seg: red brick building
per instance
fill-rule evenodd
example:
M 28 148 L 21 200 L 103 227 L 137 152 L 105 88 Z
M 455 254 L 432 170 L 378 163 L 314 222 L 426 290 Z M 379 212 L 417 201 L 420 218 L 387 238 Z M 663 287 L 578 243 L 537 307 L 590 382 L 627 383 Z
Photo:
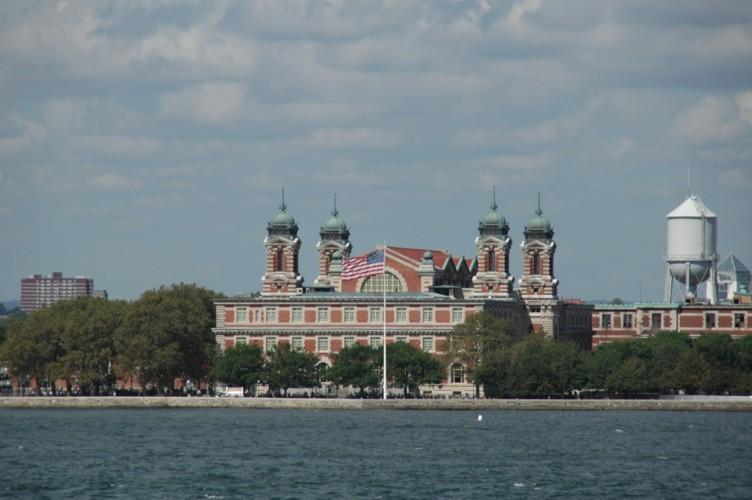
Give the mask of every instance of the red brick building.
M 470 314 L 483 310 L 513 322 L 516 335 L 522 337 L 533 331 L 540 331 L 553 338 L 573 340 L 590 349 L 592 306 L 562 301 L 558 298 L 553 264 L 555 245 L 551 224 L 544 218 L 539 206 L 535 216 L 525 228 L 523 245 L 526 261 L 519 292 L 513 288 L 515 278 L 509 272 L 509 253 L 512 242 L 507 221 L 499 212 L 494 196 L 490 209 L 479 223 L 475 257 L 455 257 L 442 250 L 389 246 L 384 248 L 384 273 L 353 279 L 342 279 L 343 268 L 351 253 L 350 231 L 336 208 L 321 229 L 318 244 L 319 274 L 312 287 L 304 287 L 299 270 L 299 254 L 302 244 L 298 236 L 298 225 L 283 200 L 280 210 L 267 225 L 265 270 L 260 295 L 234 297 L 216 302 L 217 322 L 214 332 L 220 348 L 225 349 L 240 343 L 254 343 L 269 351 L 280 342 L 288 342 L 292 348 L 316 353 L 323 363 L 331 364 L 333 354 L 354 342 L 379 346 L 383 341 L 384 314 L 386 319 L 387 343 L 404 341 L 431 353 L 439 352 L 449 332 Z M 473 393 L 472 385 L 465 375 L 464 367 L 457 363 L 448 366 L 446 383 L 425 389 L 435 394 L 456 395 Z
M 21 279 L 21 309 L 27 313 L 46 307 L 60 300 L 71 299 L 83 296 L 91 296 L 94 292 L 94 284 L 92 279 L 83 276 L 69 277 L 63 277 L 62 272 L 54 272 L 49 276 L 35 275 Z

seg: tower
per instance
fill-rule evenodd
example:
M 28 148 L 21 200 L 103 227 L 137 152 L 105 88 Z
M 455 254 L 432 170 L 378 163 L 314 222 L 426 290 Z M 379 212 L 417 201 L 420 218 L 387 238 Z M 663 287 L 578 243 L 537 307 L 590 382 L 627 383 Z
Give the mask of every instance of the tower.
M 509 226 L 504 216 L 498 213 L 497 209 L 495 185 L 493 191 L 493 199 L 488 212 L 481 220 L 478 227 L 479 234 L 475 240 L 477 260 L 477 271 L 473 279 L 473 295 L 502 298 L 511 296 L 514 277 L 509 274 L 509 251 L 512 241 L 508 234 Z
M 280 211 L 275 215 L 267 225 L 267 237 L 263 240 L 266 248 L 266 271 L 262 279 L 262 295 L 270 295 L 277 294 L 294 295 L 302 292 L 303 277 L 299 275 L 299 251 L 301 242 L 297 235 L 299 228 L 293 216 L 287 212 L 283 187 L 282 194 L 282 202 L 279 207 Z
M 320 239 L 317 245 L 319 256 L 319 275 L 314 282 L 317 287 L 332 288 L 336 291 L 341 291 L 341 272 L 342 262 L 348 258 L 352 250 L 352 246 L 349 241 L 350 231 L 343 219 L 339 216 L 335 193 L 333 210 L 330 217 L 320 229 Z
M 520 294 L 527 307 L 533 330 L 544 332 L 546 336 L 553 337 L 557 336 L 558 327 L 556 318 L 558 314 L 558 280 L 554 276 L 554 256 L 557 245 L 553 239 L 554 231 L 549 221 L 544 217 L 538 194 L 538 206 L 533 217 L 524 228 L 524 240 L 521 245 L 523 257 L 523 273 L 519 284 Z

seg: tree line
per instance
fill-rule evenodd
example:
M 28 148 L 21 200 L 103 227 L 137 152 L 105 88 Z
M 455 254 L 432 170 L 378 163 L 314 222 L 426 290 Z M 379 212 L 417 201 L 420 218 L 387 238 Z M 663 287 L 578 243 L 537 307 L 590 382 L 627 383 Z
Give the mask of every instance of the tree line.
M 212 291 L 195 285 L 181 283 L 145 292 L 135 302 L 113 301 L 91 297 L 60 301 L 47 308 L 36 311 L 23 318 L 12 318 L 7 325 L 7 337 L 0 347 L 0 359 L 24 385 L 35 379 L 39 387 L 46 387 L 54 393 L 71 392 L 74 387 L 83 395 L 98 395 L 112 390 L 118 378 L 142 388 L 150 388 L 159 393 L 174 393 L 176 380 L 200 382 L 207 379 L 216 344 L 210 329 L 215 325 L 214 300 L 220 296 Z

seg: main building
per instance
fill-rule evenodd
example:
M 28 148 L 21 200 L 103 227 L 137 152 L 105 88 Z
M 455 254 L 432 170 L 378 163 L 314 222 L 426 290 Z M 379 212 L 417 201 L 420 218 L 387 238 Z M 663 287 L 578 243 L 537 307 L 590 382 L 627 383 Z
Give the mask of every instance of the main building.
M 320 273 L 309 288 L 299 272 L 299 258 L 302 242 L 298 236 L 299 226 L 283 201 L 278 212 L 267 224 L 265 267 L 260 294 L 234 297 L 216 302 L 217 323 L 213 330 L 221 350 L 239 344 L 256 344 L 268 352 L 281 342 L 288 342 L 292 348 L 315 353 L 324 364 L 331 365 L 333 354 L 354 343 L 381 346 L 385 313 L 387 343 L 402 341 L 432 353 L 439 352 L 450 331 L 468 315 L 480 310 L 512 321 L 517 338 L 536 331 L 558 340 L 571 340 L 590 350 L 592 306 L 564 301 L 558 297 L 558 282 L 554 273 L 555 240 L 553 226 L 544 216 L 539 204 L 533 217 L 524 228 L 521 247 L 524 265 L 518 287 L 508 266 L 512 242 L 507 221 L 499 211 L 494 195 L 490 208 L 480 221 L 473 258 L 458 257 L 439 250 L 387 246 L 376 249 L 384 252 L 384 273 L 352 279 L 342 276 L 347 260 L 353 257 L 350 230 L 335 206 L 329 218 L 320 229 L 320 239 L 316 245 Z M 445 383 L 429 389 L 436 395 L 471 395 L 475 389 L 465 375 L 465 367 L 458 362 L 448 366 Z

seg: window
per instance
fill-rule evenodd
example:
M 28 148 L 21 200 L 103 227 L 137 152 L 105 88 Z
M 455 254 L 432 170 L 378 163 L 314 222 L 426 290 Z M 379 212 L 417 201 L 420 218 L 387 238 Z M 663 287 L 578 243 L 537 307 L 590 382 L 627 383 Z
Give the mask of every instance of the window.
M 291 349 L 294 351 L 302 351 L 304 348 L 304 338 L 300 336 L 296 336 L 291 338 Z
M 365 279 L 361 287 L 361 292 L 383 293 L 384 289 L 384 283 L 386 283 L 386 292 L 399 292 L 403 291 L 401 283 L 398 277 L 391 273 L 387 272 L 385 273 L 371 276 Z
M 243 336 L 241 336 L 236 338 L 236 345 L 246 345 L 248 344 L 248 340 L 247 337 Z
M 276 249 L 275 256 L 275 271 L 279 272 L 284 270 L 284 257 L 283 250 L 281 247 Z
M 541 272 L 540 254 L 536 252 L 536 253 L 533 254 L 532 259 L 531 274 L 536 275 L 542 274 L 541 273 Z
M 353 347 L 351 346 L 355 345 L 356 340 L 354 336 L 345 336 L 343 340 L 343 346 L 346 348 Z
M 432 336 L 425 336 L 421 338 L 422 350 L 430 353 L 434 352 L 434 337 Z
M 745 321 L 745 317 L 744 313 L 735 313 L 734 316 L 734 328 L 743 328 L 744 326 Z
M 373 348 L 377 348 L 381 347 L 382 343 L 382 341 L 381 337 L 377 336 L 373 336 L 369 338 L 369 345 Z
M 632 328 L 633 326 L 633 315 L 630 313 L 624 313 L 622 317 L 623 328 Z
M 452 365 L 450 378 L 452 383 L 464 383 L 464 368 L 460 363 L 456 363 Z
M 292 310 L 292 316 L 291 321 L 294 322 L 298 323 L 303 321 L 303 311 L 302 307 L 293 307 Z
M 487 270 L 490 272 L 494 272 L 496 269 L 496 261 L 495 254 L 493 250 L 489 250 L 486 257 L 487 261 Z
M 452 323 L 456 324 L 461 323 L 464 321 L 464 312 L 462 308 L 460 307 L 452 307 L 451 313 L 451 317 Z
M 381 308 L 375 307 L 371 307 L 369 310 L 369 322 L 375 323 L 380 322 L 381 322 Z
M 277 322 L 277 308 L 275 307 L 266 307 L 265 310 L 266 322 L 270 323 L 274 323 Z
M 317 321 L 320 322 L 328 322 L 329 320 L 329 311 L 328 307 L 318 307 L 317 310 Z
M 259 309 L 255 309 L 254 311 L 253 309 L 253 321 L 257 323 L 260 321 L 260 311 Z
M 540 313 L 541 311 L 541 306 L 539 305 L 530 305 L 529 308 L 529 312 L 532 313 Z
M 398 323 L 406 323 L 408 315 L 407 314 L 407 308 L 403 307 L 398 307 L 396 310 L 396 316 L 395 321 Z
M 705 328 L 710 329 L 715 328 L 716 324 L 716 318 L 715 313 L 706 313 L 705 316 Z
M 355 308 L 351 307 L 345 307 L 344 310 L 344 322 L 349 323 L 354 323 L 355 321 Z
M 407 343 L 405 344 L 409 343 L 409 338 L 406 336 L 396 336 L 395 338 L 395 342 L 400 343 L 398 342 Z
M 247 322 L 248 320 L 248 311 L 247 307 L 241 306 L 236 308 L 236 322 Z
M 651 329 L 654 330 L 660 330 L 661 326 L 661 321 L 662 317 L 661 313 L 652 313 L 651 316 Z
M 427 323 L 433 322 L 433 308 L 431 307 L 423 307 L 422 310 L 422 322 Z
M 322 352 L 324 353 L 329 352 L 329 337 L 325 336 L 320 336 L 322 337 L 317 337 L 317 350 L 318 352 Z
M 611 327 L 611 314 L 609 313 L 603 313 L 601 317 L 602 323 L 602 329 L 610 329 Z
M 275 350 L 277 346 L 277 337 L 271 336 L 269 337 L 265 337 L 265 351 L 267 352 L 271 352 Z

